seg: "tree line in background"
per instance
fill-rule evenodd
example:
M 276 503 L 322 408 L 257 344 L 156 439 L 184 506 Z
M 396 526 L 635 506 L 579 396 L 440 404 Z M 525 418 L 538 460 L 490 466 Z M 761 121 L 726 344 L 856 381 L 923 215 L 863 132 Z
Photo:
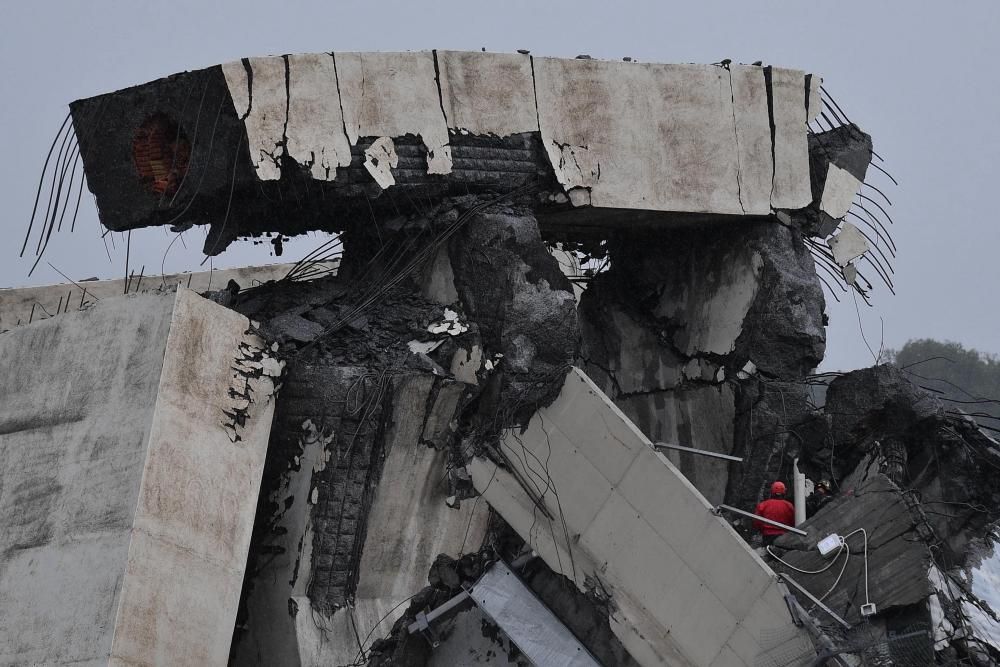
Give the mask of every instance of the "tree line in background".
M 1000 426 L 1000 359 L 995 355 L 981 352 L 950 341 L 943 342 L 930 339 L 909 340 L 898 350 L 886 350 L 886 359 L 904 370 L 913 382 L 937 394 L 950 409 L 960 410 L 972 416 L 995 437 Z

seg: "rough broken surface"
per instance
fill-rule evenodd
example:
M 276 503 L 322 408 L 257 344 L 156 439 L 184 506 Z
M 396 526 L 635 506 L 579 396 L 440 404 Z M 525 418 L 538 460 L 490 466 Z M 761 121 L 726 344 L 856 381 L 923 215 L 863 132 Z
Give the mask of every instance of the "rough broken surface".
M 775 551 L 786 562 L 799 569 L 820 570 L 831 563 L 816 550 L 816 543 L 830 534 L 844 536 L 863 528 L 867 534 L 868 596 L 866 600 L 865 535 L 855 534 L 847 540 L 849 551 L 822 573 L 810 575 L 801 574 L 777 561 L 771 561 L 776 570 L 786 572 L 818 598 L 831 590 L 824 602 L 851 624 L 861 621 L 860 606 L 870 600 L 880 611 L 887 612 L 924 601 L 930 592 L 928 578 L 914 575 L 927 572 L 931 562 L 929 552 L 918 531 L 919 517 L 914 516 L 899 489 L 884 475 L 873 473 L 823 508 L 818 514 L 799 527 L 809 533 L 806 537 L 787 535 L 778 540 Z
M 746 432 L 733 420 L 743 395 L 735 383 L 749 362 L 758 374 L 772 381 L 802 377 L 821 361 L 825 344 L 823 297 L 809 252 L 796 230 L 768 223 L 744 223 L 737 227 L 691 228 L 648 234 L 619 235 L 609 246 L 612 268 L 591 280 L 579 307 L 583 343 L 580 356 L 588 373 L 650 439 L 726 454 L 743 445 Z M 745 469 L 702 456 L 674 452 L 667 455 L 712 502 L 721 502 L 730 472 L 740 478 Z
M 487 355 L 501 353 L 503 361 L 503 384 L 496 401 L 506 412 L 530 414 L 531 410 L 553 398 L 577 350 L 578 340 L 575 302 L 570 285 L 554 258 L 545 251 L 536 220 L 528 211 L 505 208 L 495 208 L 471 218 L 449 247 L 456 288 L 464 309 L 479 327 Z

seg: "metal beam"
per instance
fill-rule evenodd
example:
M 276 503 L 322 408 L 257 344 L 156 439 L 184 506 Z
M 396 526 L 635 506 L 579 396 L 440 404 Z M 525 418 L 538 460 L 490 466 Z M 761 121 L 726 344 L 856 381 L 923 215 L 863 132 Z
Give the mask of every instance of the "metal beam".
M 736 462 L 743 462 L 743 458 L 725 454 L 673 444 L 660 442 L 655 442 L 653 448 L 660 449 L 665 449 L 682 451 Z

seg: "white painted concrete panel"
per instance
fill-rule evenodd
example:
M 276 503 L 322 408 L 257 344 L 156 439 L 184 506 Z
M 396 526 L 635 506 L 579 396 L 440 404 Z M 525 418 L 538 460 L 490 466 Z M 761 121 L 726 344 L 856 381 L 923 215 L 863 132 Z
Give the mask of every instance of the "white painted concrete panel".
M 524 478 L 533 490 L 536 496 L 544 499 L 547 506 L 553 506 L 557 525 L 564 521 L 569 525 L 584 526 L 590 524 L 612 493 L 612 484 L 576 448 L 558 429 L 550 428 L 543 431 L 538 427 L 524 434 L 506 439 L 503 444 L 503 451 L 524 473 Z M 544 446 L 539 448 L 529 445 L 522 447 L 521 443 L 543 442 Z M 575 499 L 573 503 L 564 503 L 562 499 L 571 497 Z
M 551 419 L 542 418 L 531 422 L 528 430 L 544 426 L 546 432 L 557 431 L 563 434 L 584 457 L 613 485 L 618 485 L 635 458 L 642 450 L 621 420 L 609 420 L 601 411 L 590 411 L 582 414 L 573 408 L 574 402 L 582 392 L 594 392 L 593 388 L 581 378 L 570 374 L 558 399 L 548 408 L 552 412 Z
M 317 180 L 334 181 L 336 176 L 336 167 L 349 167 L 351 160 L 350 144 L 346 135 L 337 82 L 336 71 L 332 55 L 325 53 L 288 56 L 288 91 L 287 153 L 300 165 L 308 167 L 313 178 Z
M 242 59 L 221 64 L 221 68 L 229 91 L 234 104 L 234 108 L 237 116 L 242 119 L 246 117 L 250 104 L 249 76 Z
M 538 110 L 543 143 L 563 185 L 589 187 L 593 206 L 674 211 L 743 214 L 740 202 L 732 97 L 727 70 L 715 66 L 642 64 L 588 60 L 533 58 Z
M 273 408 L 269 377 L 249 380 L 258 403 L 251 406 L 238 444 L 223 429 L 224 409 L 232 407 L 230 367 L 242 344 L 254 346 L 247 319 L 181 288 L 180 293 L 143 294 L 103 299 L 87 309 L 15 329 L 0 336 L 0 457 L 9 463 L 0 476 L 0 554 L 15 556 L 0 561 L 0 648 L 5 664 L 75 664 L 98 660 L 106 664 L 183 664 L 226 665 Z
M 819 207 L 836 220 L 845 216 L 861 186 L 861 182 L 849 172 L 830 162 Z
M 717 638 L 729 638 L 737 627 L 737 620 L 726 608 L 711 591 L 704 580 L 699 580 L 701 587 L 697 594 L 689 596 L 683 601 L 684 610 L 679 619 L 671 628 L 671 633 L 696 665 L 710 664 L 725 647 L 725 643 L 720 644 Z
M 138 295 L 102 301 L 91 309 L 21 327 L 0 335 L 0 479 L 0 664 L 67 664 L 109 657 L 129 542 L 170 319 L 173 296 Z
M 753 663 L 747 663 L 740 659 L 738 655 L 726 645 L 712 663 L 710 667 L 753 667 Z
M 280 178 L 279 160 L 282 153 L 281 143 L 283 143 L 287 106 L 286 67 L 283 57 L 258 57 L 248 59 L 253 72 L 252 87 L 252 105 L 244 122 L 247 134 L 250 157 L 260 180 L 276 180 Z M 230 85 L 231 94 L 235 87 Z
M 810 122 L 816 119 L 819 115 L 823 108 L 820 89 L 823 79 L 816 74 L 812 74 L 809 79 L 810 83 L 809 87 L 807 104 L 808 120 Z
M 766 215 L 771 211 L 770 198 L 772 185 L 773 161 L 771 147 L 770 118 L 763 67 L 730 65 L 732 101 L 737 147 L 739 194 L 742 210 L 748 215 Z
M 347 136 L 353 146 L 361 136 L 380 136 L 397 137 L 407 134 L 419 135 L 428 149 L 428 173 L 447 174 L 451 172 L 451 156 L 446 125 L 436 80 L 433 54 L 429 52 L 380 53 L 338 52 L 333 55 L 336 63 Z
M 846 267 L 850 262 L 868 252 L 869 246 L 866 238 L 856 226 L 848 222 L 844 222 L 839 233 L 831 237 L 827 242 L 837 263 L 842 267 Z
M 774 208 L 798 209 L 807 206 L 812 200 L 809 173 L 808 143 L 806 128 L 805 84 L 803 71 L 771 67 L 772 97 L 772 112 L 775 129 L 774 142 L 774 178 L 770 204 Z
M 117 667 L 140 665 L 226 665 L 236 609 L 242 582 L 242 567 L 234 572 L 220 563 L 212 563 L 201 557 L 192 558 L 190 553 L 179 545 L 158 538 L 142 529 L 134 533 L 130 547 L 111 657 L 108 664 Z
M 436 51 L 442 100 L 448 127 L 453 130 L 464 130 L 474 134 L 490 134 L 502 137 L 517 133 L 538 132 L 538 124 L 530 57 L 520 54 L 513 54 L 449 51 Z
M 748 667 L 754 667 L 756 661 L 751 657 L 746 656 L 757 656 L 760 652 L 760 647 L 758 643 L 750 633 L 741 626 L 735 629 L 726 646 L 732 652 L 739 656 L 744 656 L 744 660 Z M 725 647 L 719 656 L 722 657 L 727 653 Z
M 264 341 L 248 332 L 248 318 L 178 287 L 166 346 L 135 517 L 112 655 L 123 663 L 225 665 L 239 600 L 274 408 L 273 381 L 268 375 L 246 379 L 234 370 L 247 350 L 263 351 Z M 246 425 L 237 429 L 238 441 L 222 426 L 234 404 L 228 390 L 244 383 L 254 398 L 247 412 Z

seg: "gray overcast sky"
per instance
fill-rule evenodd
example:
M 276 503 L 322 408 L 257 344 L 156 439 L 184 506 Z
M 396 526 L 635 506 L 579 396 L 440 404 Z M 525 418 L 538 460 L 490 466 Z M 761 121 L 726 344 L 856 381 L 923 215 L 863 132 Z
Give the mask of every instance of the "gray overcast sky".
M 995 165 L 1000 141 L 996 63 L 1000 60 L 1000 4 L 994 0 L 971 2 L 813 2 L 760 0 L 728 3 L 694 0 L 682 3 L 575 0 L 571 2 L 514 1 L 362 2 L 227 2 L 94 0 L 57 2 L 4 0 L 0 46 L 0 127 L 6 128 L 7 159 L 0 161 L 0 193 L 6 206 L 0 222 L 6 240 L 0 247 L 0 287 L 64 282 L 44 261 L 29 279 L 30 261 L 17 258 L 46 151 L 72 100 L 111 91 L 184 70 L 204 67 L 246 56 L 332 50 L 412 50 L 438 48 L 502 51 L 529 48 L 533 54 L 570 57 L 583 53 L 609 60 L 629 56 L 648 62 L 712 62 L 727 58 L 800 68 L 822 75 L 826 86 L 853 120 L 873 135 L 876 148 L 901 186 L 884 190 L 893 201 L 897 297 L 879 289 L 872 309 L 861 306 L 867 340 L 878 350 L 882 317 L 886 347 L 898 347 L 911 337 L 951 339 L 998 354 L 1000 263 L 996 260 L 1000 231 L 990 199 L 998 188 Z M 86 194 L 75 234 L 54 237 L 46 259 L 73 278 L 119 276 L 125 271 L 122 239 L 117 239 L 110 263 L 98 233 L 96 210 Z M 845 369 L 871 364 L 872 357 L 861 338 L 853 301 L 831 306 L 826 369 Z M 133 232 L 131 265 L 158 274 L 169 237 L 160 229 Z M 270 262 L 269 245 L 241 244 L 214 261 L 216 267 Z M 176 243 L 163 263 L 167 272 L 194 269 L 200 263 L 201 236 L 191 237 L 188 251 Z M 318 243 L 313 237 L 286 246 L 285 258 L 294 259 Z

